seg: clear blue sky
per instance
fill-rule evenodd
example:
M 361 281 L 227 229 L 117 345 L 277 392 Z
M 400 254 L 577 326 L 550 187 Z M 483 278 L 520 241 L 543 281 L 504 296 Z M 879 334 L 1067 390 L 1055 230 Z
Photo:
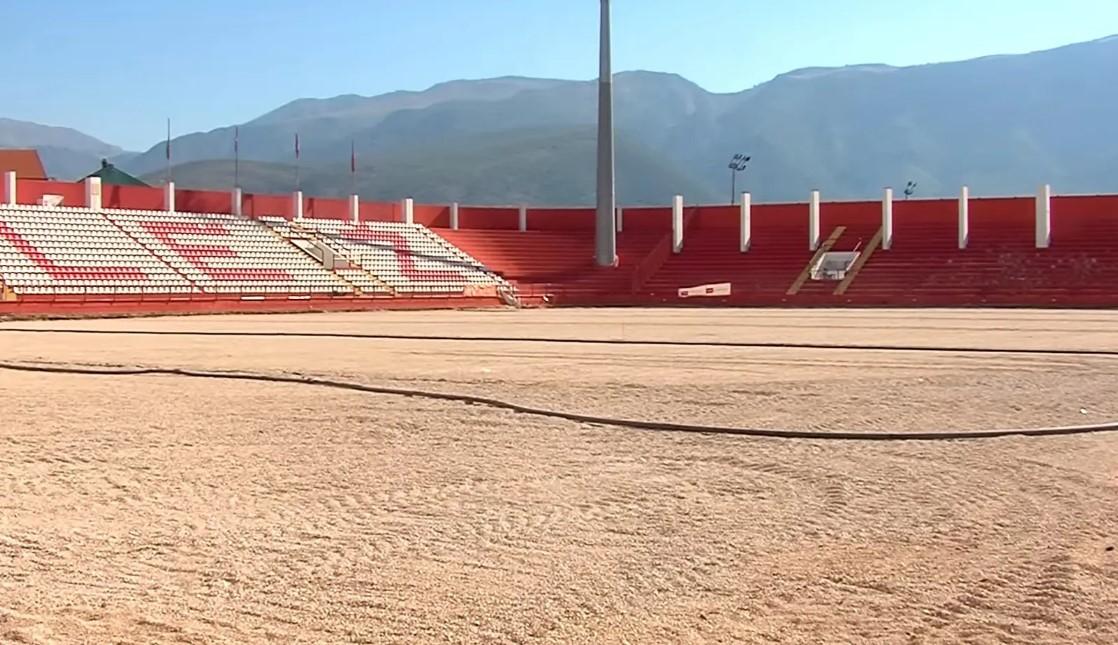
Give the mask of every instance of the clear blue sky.
M 0 116 L 73 127 L 128 149 L 145 149 L 162 138 L 167 115 L 179 134 L 247 121 L 294 98 L 354 93 L 371 95 L 399 89 L 422 89 L 444 80 L 512 75 L 584 79 L 596 77 L 597 0 L 157 0 L 141 3 L 130 0 L 13 0 L 0 4 L 0 54 L 6 65 L 0 87 Z M 678 73 L 715 92 L 739 91 L 797 67 L 868 63 L 907 65 L 1043 49 L 1118 33 L 1118 0 L 937 0 L 929 3 L 877 0 L 614 0 L 614 70 L 645 69 Z

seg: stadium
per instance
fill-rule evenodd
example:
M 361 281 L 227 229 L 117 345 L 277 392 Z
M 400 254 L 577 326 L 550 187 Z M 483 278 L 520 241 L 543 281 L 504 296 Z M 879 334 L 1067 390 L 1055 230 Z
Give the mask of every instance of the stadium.
M 0 167 L 0 643 L 265 643 L 761 643 L 1118 643 L 1118 400 L 1114 397 L 1118 352 L 1118 195 L 1063 195 L 1044 184 L 1028 195 L 898 198 L 886 187 L 874 201 L 828 201 L 824 187 L 793 203 L 764 203 L 741 191 L 732 204 L 695 204 L 682 195 L 661 206 L 615 204 L 610 104 L 603 102 L 598 207 L 442 204 L 197 189 L 60 181 Z M 607 54 L 601 92 L 610 92 Z

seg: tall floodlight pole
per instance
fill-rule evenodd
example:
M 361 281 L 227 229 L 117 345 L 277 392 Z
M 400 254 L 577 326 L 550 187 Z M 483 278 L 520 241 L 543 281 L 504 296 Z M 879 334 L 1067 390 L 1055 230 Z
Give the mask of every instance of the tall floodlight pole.
M 747 165 L 752 157 L 738 153 L 733 156 L 728 166 L 731 171 L 732 178 L 731 185 L 731 204 L 735 204 L 737 195 L 736 188 L 736 174 L 746 169 Z
M 597 189 L 596 238 L 596 262 L 598 266 L 611 267 L 617 264 L 615 213 L 616 200 L 615 191 L 615 177 L 612 86 L 609 0 L 601 0 L 600 39 L 600 71 L 598 89 Z

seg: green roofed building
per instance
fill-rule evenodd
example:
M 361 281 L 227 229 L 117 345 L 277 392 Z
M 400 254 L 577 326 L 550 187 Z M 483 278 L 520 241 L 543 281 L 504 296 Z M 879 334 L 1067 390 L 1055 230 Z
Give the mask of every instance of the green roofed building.
M 102 185 L 115 185 L 149 187 L 149 185 L 137 178 L 119 169 L 104 159 L 102 159 L 100 169 L 84 178 L 80 181 L 93 177 L 101 178 Z

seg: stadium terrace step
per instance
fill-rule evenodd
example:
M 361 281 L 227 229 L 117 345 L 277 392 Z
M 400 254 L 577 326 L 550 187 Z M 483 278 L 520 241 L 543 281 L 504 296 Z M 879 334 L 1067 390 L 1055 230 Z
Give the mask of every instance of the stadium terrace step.
M 523 293 L 545 293 L 573 305 L 579 296 L 596 295 L 628 296 L 631 292 L 633 272 L 639 263 L 665 235 L 661 232 L 622 232 L 617 237 L 618 267 L 598 268 L 594 261 L 594 240 L 593 231 L 506 231 L 436 229 L 436 233 L 474 257 L 478 258 L 503 277 L 516 283 Z

